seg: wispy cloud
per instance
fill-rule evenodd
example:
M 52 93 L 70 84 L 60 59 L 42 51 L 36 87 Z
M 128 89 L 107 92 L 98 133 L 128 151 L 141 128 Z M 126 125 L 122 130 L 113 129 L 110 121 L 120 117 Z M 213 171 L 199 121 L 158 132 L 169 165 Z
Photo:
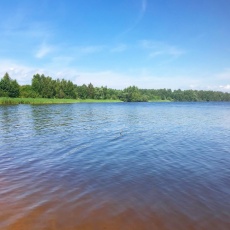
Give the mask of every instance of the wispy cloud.
M 223 80 L 229 80 L 230 82 L 230 68 L 228 68 L 224 70 L 216 75 L 218 78 L 218 79 Z
M 143 17 L 143 15 L 144 15 L 147 8 L 147 0 L 142 0 L 141 13 L 141 17 Z
M 123 36 L 127 34 L 136 28 L 136 26 L 140 23 L 144 16 L 147 8 L 147 0 L 142 0 L 140 7 L 139 13 L 136 19 L 131 26 L 124 31 L 116 37 L 118 38 Z
M 126 50 L 127 50 L 127 45 L 123 44 L 118 44 L 118 45 L 110 49 L 112 50 L 109 51 L 116 53 L 122 52 Z
M 1 36 L 3 35 L 7 37 L 11 37 L 11 41 L 15 38 L 20 39 L 18 38 L 23 37 L 23 40 L 19 42 L 21 43 L 25 40 L 33 38 L 33 39 L 40 38 L 48 37 L 53 33 L 53 29 L 52 28 L 51 23 L 48 22 L 43 20 L 28 20 L 29 16 L 29 11 L 27 7 L 23 7 L 24 3 L 19 3 L 20 7 L 16 6 L 19 4 L 12 5 L 11 10 L 8 14 L 4 16 L 0 22 L 0 30 Z
M 185 52 L 185 51 L 173 45 L 170 45 L 164 42 L 155 41 L 147 40 L 142 40 L 140 43 L 141 47 L 149 51 L 149 57 L 154 58 L 158 56 L 169 56 L 173 58 L 178 58 L 186 53 Z
M 45 57 L 46 56 L 53 51 L 54 51 L 54 47 L 43 42 L 37 51 L 35 55 L 35 57 L 40 59 L 41 58 Z
M 101 45 L 97 45 L 93 46 L 89 45 L 90 46 L 86 46 L 76 47 L 76 48 L 80 53 L 85 54 L 89 54 L 101 52 L 105 47 L 106 46 Z
M 51 63 L 48 65 L 61 66 L 67 66 L 72 63 L 75 59 L 73 56 L 63 56 L 60 55 L 56 56 L 52 58 L 51 59 Z

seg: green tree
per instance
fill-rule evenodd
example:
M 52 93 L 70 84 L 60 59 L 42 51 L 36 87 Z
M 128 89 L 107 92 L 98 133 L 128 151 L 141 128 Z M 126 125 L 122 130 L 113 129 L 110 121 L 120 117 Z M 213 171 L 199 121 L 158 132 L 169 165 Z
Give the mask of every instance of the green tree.
M 78 96 L 80 99 L 86 99 L 88 95 L 88 91 L 87 93 L 88 89 L 88 88 L 84 83 L 82 86 L 78 86 L 77 88 Z
M 20 97 L 29 98 L 34 98 L 39 97 L 39 96 L 36 92 L 32 90 L 32 86 L 30 85 L 23 85 L 21 86 L 20 87 Z
M 120 100 L 127 102 L 136 102 L 147 101 L 147 97 L 143 98 L 138 88 L 139 87 L 134 86 L 130 86 L 130 87 L 124 89 L 119 96 Z
M 20 91 L 20 87 L 16 80 L 12 80 L 10 77 L 8 73 L 5 73 L 4 77 L 1 79 L 0 84 L 0 92 L 1 96 L 18 97 L 19 97 Z
M 94 87 L 92 83 L 90 83 L 89 85 L 88 83 L 88 87 L 87 94 L 89 99 L 94 99 Z

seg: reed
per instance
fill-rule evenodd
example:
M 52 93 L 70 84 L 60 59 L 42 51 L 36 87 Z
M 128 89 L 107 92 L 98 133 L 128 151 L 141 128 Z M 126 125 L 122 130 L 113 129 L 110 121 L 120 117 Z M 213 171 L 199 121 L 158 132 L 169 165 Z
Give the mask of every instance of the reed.
M 105 100 L 87 99 L 58 99 L 40 98 L 14 98 L 4 97 L 0 97 L 0 105 L 8 105 L 27 104 L 37 105 L 42 104 L 60 104 L 79 103 L 101 103 L 118 102 L 122 102 L 118 100 Z

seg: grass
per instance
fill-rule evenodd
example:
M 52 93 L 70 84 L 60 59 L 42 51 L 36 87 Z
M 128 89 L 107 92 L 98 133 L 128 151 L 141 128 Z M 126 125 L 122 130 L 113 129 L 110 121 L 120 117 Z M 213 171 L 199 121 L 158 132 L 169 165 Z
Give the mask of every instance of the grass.
M 4 97 L 0 97 L 0 105 L 8 105 L 27 104 L 37 105 L 46 104 L 61 104 L 80 103 L 105 103 L 118 102 L 122 102 L 119 100 L 108 100 L 90 99 L 58 99 L 40 98 L 14 98 Z M 172 102 L 169 100 L 151 100 L 148 102 Z
M 4 97 L 0 97 L 0 105 L 8 105 L 27 104 L 37 105 L 42 104 L 61 104 L 80 103 L 98 103 L 115 102 L 122 102 L 119 100 L 105 100 L 87 99 L 58 99 L 40 98 L 14 98 Z
M 170 100 L 150 100 L 147 102 L 173 102 Z

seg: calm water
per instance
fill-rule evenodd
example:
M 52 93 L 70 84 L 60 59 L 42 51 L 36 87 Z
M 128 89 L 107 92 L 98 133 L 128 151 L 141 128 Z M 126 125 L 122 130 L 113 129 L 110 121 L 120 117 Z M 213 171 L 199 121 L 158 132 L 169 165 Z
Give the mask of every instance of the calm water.
M 195 229 L 220 230 L 230 229 L 230 103 L 111 103 L 107 104 L 77 104 L 32 106 L 28 105 L 8 106 L 0 106 L 0 230 L 50 230 L 54 229 L 67 230 L 77 229 L 142 230 L 166 229 L 173 230 Z

